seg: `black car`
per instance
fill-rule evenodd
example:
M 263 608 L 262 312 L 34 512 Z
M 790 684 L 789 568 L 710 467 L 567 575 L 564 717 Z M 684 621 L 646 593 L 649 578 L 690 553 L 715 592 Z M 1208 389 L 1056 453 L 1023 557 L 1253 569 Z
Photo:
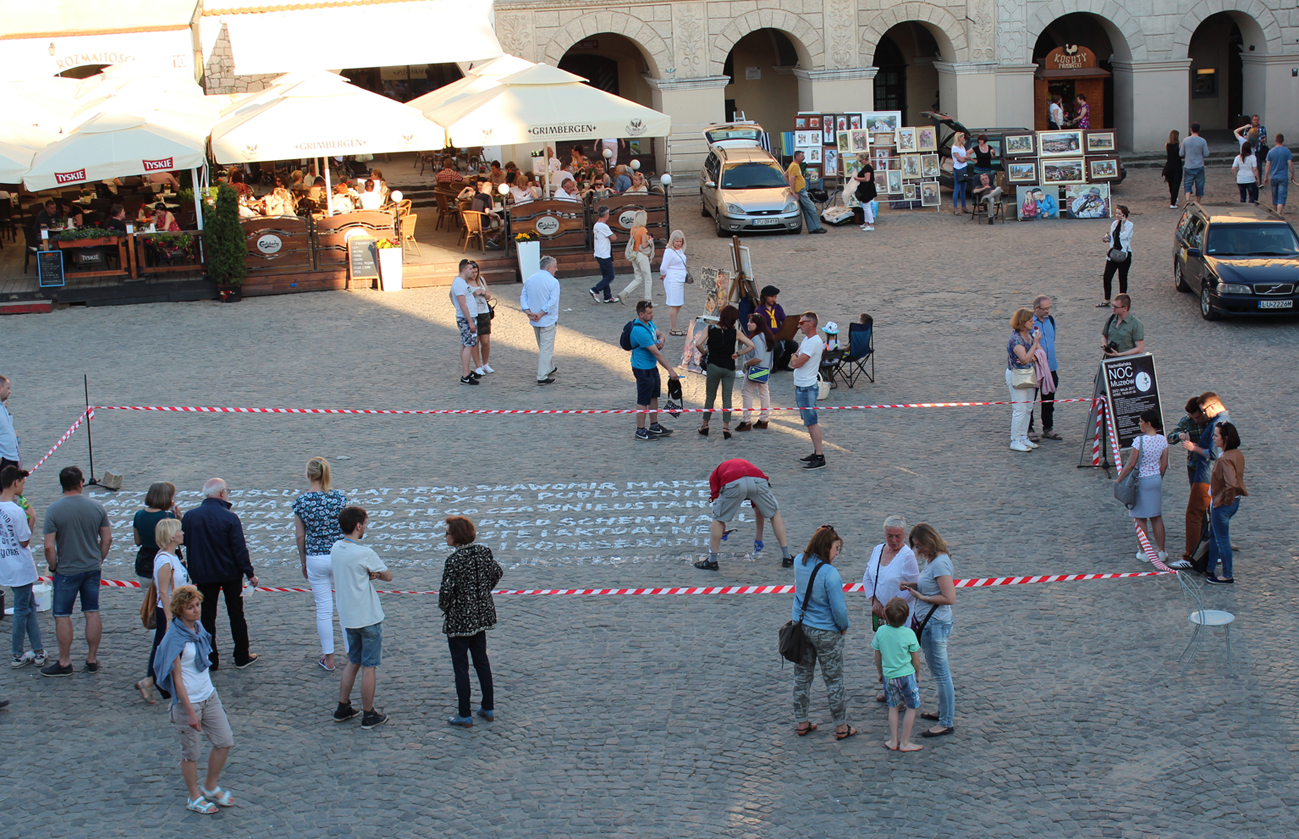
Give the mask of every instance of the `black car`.
M 1194 202 L 1188 205 L 1176 229 L 1175 237 L 1173 278 L 1178 291 L 1192 291 L 1198 294 L 1201 316 L 1207 320 L 1215 320 L 1224 315 L 1260 315 L 1293 314 L 1299 304 L 1299 237 L 1288 222 L 1272 210 L 1249 204 L 1204 205 Z

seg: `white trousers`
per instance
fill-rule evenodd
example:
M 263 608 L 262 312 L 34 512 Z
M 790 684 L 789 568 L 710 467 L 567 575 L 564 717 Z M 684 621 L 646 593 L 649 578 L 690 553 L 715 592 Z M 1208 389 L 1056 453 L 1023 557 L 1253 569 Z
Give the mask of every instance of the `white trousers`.
M 1009 368 L 1004 372 L 1012 404 L 1011 437 L 1009 441 L 1013 444 L 1017 442 L 1026 442 L 1032 407 L 1035 400 L 1036 388 L 1026 388 L 1018 389 L 1011 386 L 1012 373 Z
M 557 324 L 545 327 L 533 327 L 538 346 L 539 354 L 537 376 L 538 381 L 548 378 L 553 367 L 553 361 L 555 337 L 557 329 Z
M 636 289 L 637 285 L 643 285 L 644 296 L 637 299 L 652 300 L 652 283 L 649 257 L 638 252 L 633 254 L 630 261 L 633 268 L 634 274 L 632 282 L 624 288 L 619 296 L 625 300 L 628 299 L 628 294 Z
M 317 629 L 323 655 L 333 654 L 335 650 L 334 613 L 334 605 L 332 589 L 332 563 L 329 555 L 310 555 L 306 557 L 307 575 L 315 601 Z

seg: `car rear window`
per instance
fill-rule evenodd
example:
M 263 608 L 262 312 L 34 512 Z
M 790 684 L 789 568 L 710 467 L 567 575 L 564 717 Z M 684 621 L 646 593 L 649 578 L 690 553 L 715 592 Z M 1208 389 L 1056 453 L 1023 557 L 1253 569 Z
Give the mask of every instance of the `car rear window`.
M 755 127 L 733 126 L 727 128 L 713 129 L 705 132 L 706 139 L 711 144 L 722 142 L 743 140 L 752 141 L 755 145 L 759 143 L 761 136 L 761 131 Z
M 720 187 L 728 189 L 772 188 L 787 186 L 787 182 L 783 172 L 776 167 L 765 163 L 744 163 L 726 167 L 723 171 Z
M 1211 224 L 1205 253 L 1217 256 L 1299 256 L 1299 241 L 1289 226 L 1285 224 Z

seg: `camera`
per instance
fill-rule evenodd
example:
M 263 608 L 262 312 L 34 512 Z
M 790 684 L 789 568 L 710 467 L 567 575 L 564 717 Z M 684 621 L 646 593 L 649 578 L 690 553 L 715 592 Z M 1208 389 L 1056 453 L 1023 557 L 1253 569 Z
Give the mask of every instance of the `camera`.
M 1111 341 L 1104 345 L 1104 352 L 1115 353 L 1119 352 L 1119 347 L 1115 342 Z

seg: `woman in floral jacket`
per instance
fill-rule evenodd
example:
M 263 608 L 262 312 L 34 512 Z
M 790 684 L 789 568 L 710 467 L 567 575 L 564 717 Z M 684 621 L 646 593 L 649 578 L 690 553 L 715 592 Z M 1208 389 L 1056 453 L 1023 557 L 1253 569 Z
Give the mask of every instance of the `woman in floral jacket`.
M 482 692 L 482 703 L 476 714 L 489 722 L 494 719 L 494 694 L 490 664 L 486 650 L 486 630 L 494 627 L 497 619 L 491 592 L 504 573 L 488 548 L 474 543 L 477 530 L 470 519 L 460 516 L 450 516 L 445 521 L 447 530 L 446 541 L 456 551 L 447 559 L 439 592 L 439 608 L 444 614 L 443 632 L 448 636 L 458 700 L 458 714 L 448 720 L 450 725 L 466 728 L 474 726 L 470 710 L 469 658 L 471 654 Z

